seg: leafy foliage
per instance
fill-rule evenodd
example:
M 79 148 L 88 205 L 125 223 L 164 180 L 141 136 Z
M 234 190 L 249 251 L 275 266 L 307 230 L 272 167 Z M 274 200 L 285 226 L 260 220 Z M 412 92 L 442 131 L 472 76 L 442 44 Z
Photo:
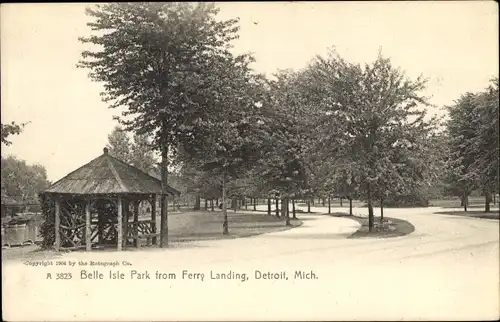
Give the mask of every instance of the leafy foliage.
M 165 144 L 174 147 L 179 138 L 205 107 L 200 91 L 208 86 L 200 76 L 209 65 L 210 57 L 228 51 L 228 42 L 236 37 L 235 33 L 238 29 L 236 19 L 220 22 L 213 17 L 219 12 L 213 4 L 199 3 L 116 3 L 99 5 L 94 9 L 87 9 L 87 13 L 96 20 L 88 24 L 93 30 L 101 34 L 80 38 L 83 43 L 97 45 L 102 49 L 98 51 L 84 51 L 79 66 L 91 69 L 90 78 L 104 84 L 103 100 L 110 103 L 110 108 L 127 107 L 119 120 L 126 130 L 131 130 L 139 134 L 154 134 L 154 146 L 159 147 Z
M 50 183 L 47 178 L 47 173 L 45 167 L 37 164 L 33 165 L 29 165 L 24 161 L 12 156 L 10 156 L 1 158 L 1 176 L 2 188 L 8 196 L 23 204 L 34 204 L 38 203 L 38 193 L 48 187 Z
M 16 135 L 20 134 L 27 123 L 18 124 L 14 122 L 9 123 L 11 124 L 1 124 L 1 128 L 0 132 L 1 136 L 1 143 L 7 145 L 7 146 L 11 145 L 11 143 L 8 139 L 8 137 L 12 135 Z
M 109 153 L 115 157 L 140 169 L 145 172 L 151 174 L 156 164 L 153 147 L 147 135 L 134 135 L 132 141 L 129 137 L 126 131 L 124 131 L 121 127 L 117 126 L 108 137 L 108 145 Z
M 339 57 L 335 52 L 331 52 L 327 58 L 319 57 L 311 64 L 312 74 L 316 80 L 316 90 L 322 98 L 318 103 L 317 108 L 322 116 L 320 123 L 327 129 L 327 134 L 319 143 L 333 148 L 322 156 L 329 161 L 332 166 L 340 168 L 339 175 L 348 186 L 353 182 L 357 182 L 360 196 L 368 201 L 370 217 L 373 217 L 372 201 L 386 198 L 390 195 L 400 195 L 411 194 L 419 184 L 433 174 L 425 158 L 428 153 L 427 141 L 432 137 L 437 125 L 436 120 L 426 121 L 426 112 L 418 107 L 429 105 L 426 98 L 419 93 L 425 88 L 425 79 L 409 80 L 400 69 L 394 68 L 389 60 L 380 55 L 373 63 L 363 66 L 352 64 Z
M 448 181 L 452 183 L 452 187 L 455 194 L 461 195 L 466 199 L 470 192 L 476 188 L 480 188 L 486 197 L 485 211 L 489 211 L 489 201 L 491 193 L 499 192 L 499 163 L 498 159 L 499 151 L 499 135 L 498 120 L 499 114 L 498 79 L 494 79 L 491 84 L 483 93 L 467 93 L 461 96 L 453 105 L 448 107 L 449 117 L 447 124 L 447 129 L 449 156 L 447 161 L 448 171 Z

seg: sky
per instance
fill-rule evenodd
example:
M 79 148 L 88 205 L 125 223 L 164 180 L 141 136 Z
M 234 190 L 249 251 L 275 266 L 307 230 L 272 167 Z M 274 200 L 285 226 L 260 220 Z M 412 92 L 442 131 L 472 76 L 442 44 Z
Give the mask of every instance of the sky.
M 451 104 L 463 93 L 481 91 L 487 86 L 491 77 L 498 77 L 498 7 L 495 1 L 348 2 L 232 2 L 220 3 L 220 19 L 240 17 L 240 38 L 234 44 L 236 53 L 252 52 L 257 60 L 254 66 L 256 71 L 270 75 L 278 69 L 298 69 L 304 67 L 316 55 L 324 55 L 332 45 L 342 57 L 354 63 L 365 63 L 373 61 L 381 48 L 384 56 L 391 58 L 393 64 L 402 68 L 412 79 L 422 75 L 430 79 L 425 93 L 436 107 L 430 113 L 445 113 L 438 108 Z M 2 156 L 13 155 L 32 164 L 37 163 L 46 166 L 49 180 L 55 181 L 101 154 L 108 135 L 117 124 L 112 117 L 119 112 L 107 108 L 100 98 L 102 86 L 88 79 L 88 70 L 75 68 L 81 53 L 86 47 L 78 41 L 78 37 L 89 35 L 90 29 L 85 25 L 89 20 L 84 11 L 90 4 L 74 3 L 73 4 L 2 4 L 0 9 L 1 53 L 1 122 L 29 122 L 21 135 L 11 137 L 12 145 L 8 147 L 2 145 Z

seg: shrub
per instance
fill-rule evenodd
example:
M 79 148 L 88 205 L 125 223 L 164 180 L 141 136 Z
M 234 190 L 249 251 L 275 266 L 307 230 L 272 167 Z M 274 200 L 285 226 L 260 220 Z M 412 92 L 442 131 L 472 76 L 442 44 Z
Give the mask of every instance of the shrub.
M 42 239 L 41 248 L 46 249 L 51 248 L 55 241 L 55 220 L 53 215 L 55 210 L 55 206 L 53 201 L 44 194 L 40 194 L 39 199 L 41 207 L 42 220 L 43 220 L 39 230 L 39 235 Z

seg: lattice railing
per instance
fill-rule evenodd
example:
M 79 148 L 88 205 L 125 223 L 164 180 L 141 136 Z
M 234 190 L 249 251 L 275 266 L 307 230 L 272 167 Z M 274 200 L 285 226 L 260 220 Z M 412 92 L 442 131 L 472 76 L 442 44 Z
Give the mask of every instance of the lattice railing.
M 134 238 L 154 234 L 153 225 L 155 222 L 155 220 L 140 220 L 142 221 L 132 222 L 128 222 L 127 227 L 127 237 L 130 238 Z

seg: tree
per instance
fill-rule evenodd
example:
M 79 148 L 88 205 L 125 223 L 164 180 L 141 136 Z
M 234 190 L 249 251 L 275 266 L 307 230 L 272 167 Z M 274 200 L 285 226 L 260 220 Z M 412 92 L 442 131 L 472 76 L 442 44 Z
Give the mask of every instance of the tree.
M 309 185 L 307 173 L 307 158 L 308 154 L 307 139 L 310 133 L 308 107 L 304 96 L 305 80 L 301 71 L 281 70 L 274 75 L 275 80 L 269 81 L 267 90 L 270 96 L 264 109 L 264 117 L 267 128 L 263 142 L 264 156 L 261 160 L 259 171 L 267 187 L 266 191 L 278 190 L 282 199 L 282 213 L 285 218 L 286 225 L 290 225 L 290 219 L 288 215 L 288 207 L 290 199 L 294 200 L 295 198 L 309 194 Z M 295 210 L 292 216 L 296 217 Z
M 7 146 L 11 145 L 11 143 L 8 139 L 9 136 L 13 135 L 17 135 L 21 133 L 27 123 L 18 124 L 14 122 L 9 123 L 11 124 L 1 124 L 1 128 L 0 132 L 1 136 L 1 143 L 7 145 Z
M 363 67 L 347 62 L 331 51 L 327 58 L 317 57 L 310 67 L 316 78 L 316 86 L 320 88 L 323 99 L 317 107 L 323 115 L 330 117 L 324 119 L 329 131 L 323 140 L 336 149 L 324 157 L 329 157 L 333 164 L 340 163 L 349 167 L 348 174 L 359 179 L 359 193 L 368 202 L 369 220 L 369 230 L 373 230 L 374 225 L 373 202 L 385 192 L 381 179 L 390 175 L 391 180 L 397 179 L 398 185 L 403 188 L 422 180 L 426 169 L 425 161 L 421 157 L 425 152 L 425 146 L 422 142 L 434 131 L 436 124 L 434 120 L 425 121 L 426 112 L 419 109 L 419 105 L 428 105 L 426 98 L 419 93 L 425 88 L 425 79 L 410 80 L 401 70 L 393 67 L 390 60 L 380 56 L 371 64 L 367 64 Z
M 458 188 L 464 195 L 464 200 L 473 188 L 480 188 L 485 196 L 485 213 L 490 211 L 491 194 L 498 191 L 499 174 L 498 147 L 499 142 L 498 113 L 498 79 L 494 79 L 486 91 L 479 93 L 467 93 L 461 96 L 453 106 L 448 107 L 450 117 L 447 126 L 449 141 L 450 157 L 448 161 L 451 180 L 455 181 Z M 467 211 L 467 202 L 463 206 Z
M 230 182 L 239 178 L 245 177 L 246 172 L 251 170 L 260 157 L 263 128 L 263 124 L 260 114 L 260 102 L 261 89 L 260 76 L 253 74 L 248 65 L 254 60 L 251 56 L 247 55 L 234 56 L 229 53 L 211 61 L 210 68 L 206 70 L 205 77 L 213 80 L 212 87 L 207 88 L 204 94 L 206 113 L 199 116 L 196 123 L 196 127 L 190 126 L 191 135 L 185 136 L 182 146 L 183 154 L 196 159 L 203 164 L 203 170 L 220 179 L 223 210 L 223 234 L 229 234 L 226 202 L 227 190 Z
M 191 132 L 190 126 L 199 118 L 205 107 L 202 93 L 211 85 L 209 79 L 200 77 L 201 73 L 211 69 L 212 58 L 228 51 L 230 41 L 237 37 L 237 20 L 217 21 L 215 17 L 219 11 L 214 4 L 200 3 L 115 3 L 99 5 L 92 9 L 87 9 L 87 14 L 95 20 L 88 24 L 96 34 L 79 39 L 84 43 L 98 46 L 100 50 L 83 52 L 79 67 L 89 68 L 91 80 L 104 83 L 103 99 L 110 104 L 109 108 L 126 107 L 119 120 L 125 129 L 141 135 L 146 133 L 152 137 L 154 147 L 161 152 L 161 175 L 163 191 L 166 191 L 168 180 L 169 151 L 177 147 L 180 136 L 184 136 Z M 162 193 L 161 247 L 166 246 L 168 236 L 166 199 Z
M 477 96 L 476 106 L 478 118 L 476 125 L 476 137 L 471 153 L 475 154 L 475 160 L 473 166 L 477 171 L 485 199 L 485 212 L 489 212 L 492 199 L 491 194 L 499 192 L 499 97 L 499 83 L 498 78 L 492 80 L 491 84 L 486 90 Z
M 155 156 L 153 147 L 147 135 L 140 135 L 136 134 L 133 138 L 133 143 L 131 146 L 130 163 L 136 167 L 149 174 L 152 172 L 156 164 Z
M 131 140 L 126 131 L 119 126 L 116 126 L 108 137 L 108 142 L 107 146 L 110 154 L 122 161 L 134 166 L 149 174 L 151 174 L 154 169 L 156 162 L 153 147 L 147 135 L 141 135 L 135 134 Z
M 473 126 L 477 118 L 475 106 L 475 94 L 468 92 L 461 96 L 452 106 L 448 106 L 449 118 L 447 122 L 447 133 L 449 148 L 449 154 L 447 162 L 449 177 L 450 181 L 454 182 L 461 197 L 462 202 L 465 211 L 467 211 L 468 201 L 468 195 L 477 187 L 478 177 L 478 173 L 473 169 L 474 158 L 474 154 L 471 153 L 471 149 L 468 145 L 475 142 L 476 131 Z
M 29 165 L 23 160 L 18 159 L 13 156 L 1 157 L 1 176 L 2 188 L 8 196 L 23 204 L 38 204 L 38 193 L 48 187 L 50 183 L 47 179 L 47 173 L 45 167 L 39 164 Z
M 113 130 L 108 136 L 108 142 L 107 146 L 111 155 L 122 161 L 126 163 L 131 163 L 132 158 L 131 153 L 131 143 L 130 139 L 127 134 L 127 132 L 123 130 L 120 126 L 116 126 Z

